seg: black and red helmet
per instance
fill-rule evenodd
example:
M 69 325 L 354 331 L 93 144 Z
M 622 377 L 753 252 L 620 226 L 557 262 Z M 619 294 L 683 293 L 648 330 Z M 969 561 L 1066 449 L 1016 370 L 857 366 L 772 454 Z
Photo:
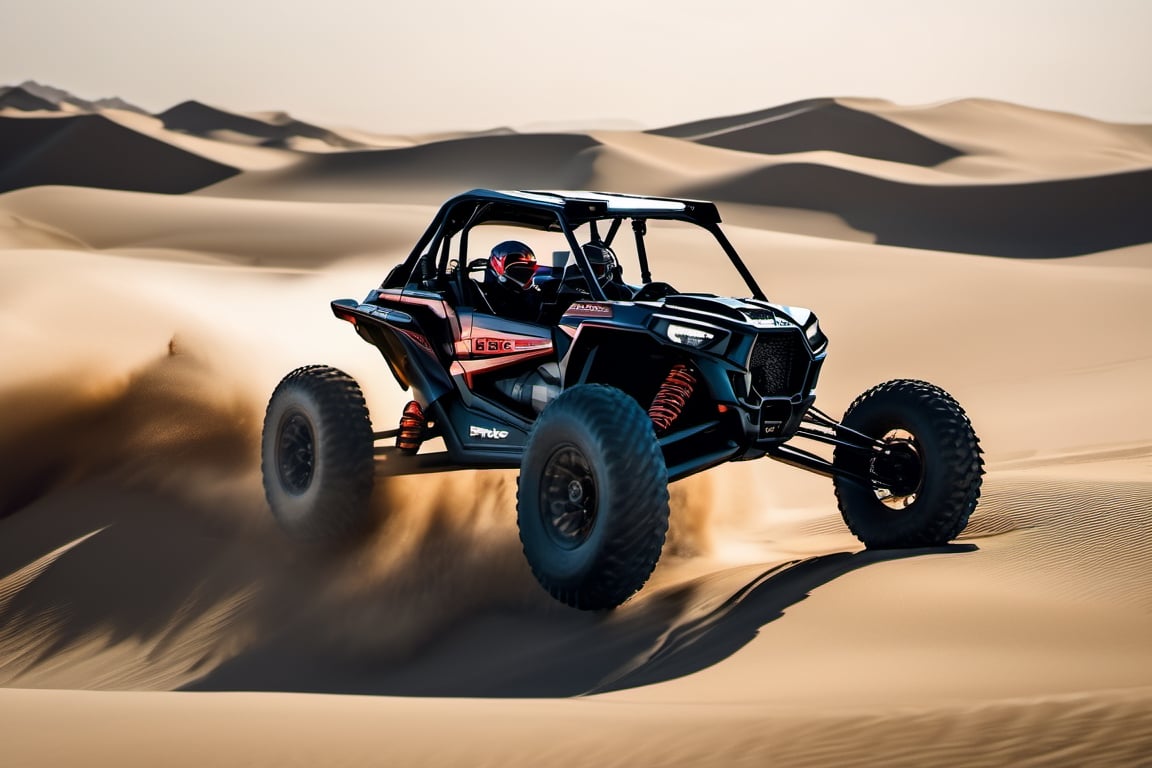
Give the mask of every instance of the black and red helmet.
M 532 288 L 538 261 L 530 247 L 519 241 L 509 240 L 497 244 L 492 250 L 488 264 L 489 279 L 511 288 L 526 290 Z

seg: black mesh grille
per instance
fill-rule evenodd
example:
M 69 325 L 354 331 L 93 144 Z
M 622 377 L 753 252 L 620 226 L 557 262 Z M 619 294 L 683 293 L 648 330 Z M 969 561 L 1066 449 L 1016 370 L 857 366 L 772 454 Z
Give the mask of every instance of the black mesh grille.
M 761 397 L 788 396 L 802 392 L 809 356 L 800 332 L 783 332 L 760 335 L 754 344 L 749 363 L 754 389 Z

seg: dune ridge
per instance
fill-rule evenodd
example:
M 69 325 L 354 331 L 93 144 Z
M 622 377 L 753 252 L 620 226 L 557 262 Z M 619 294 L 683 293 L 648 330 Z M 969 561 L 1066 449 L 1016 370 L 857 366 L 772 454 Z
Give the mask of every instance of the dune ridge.
M 124 110 L 145 114 L 144 110 L 116 96 L 90 100 L 81 98 L 65 90 L 29 80 L 15 86 L 0 86 L 0 109 L 13 108 L 25 111 L 51 111 L 94 112 L 110 109 Z
M 869 112 L 857 110 L 829 98 L 797 102 L 747 114 L 688 123 L 649 131 L 653 134 L 683 139 L 715 147 L 766 154 L 790 154 L 813 151 L 831 151 L 915 165 L 935 166 L 961 155 L 959 151 Z
M 168 129 L 209 137 L 233 135 L 240 140 L 271 147 L 291 147 L 291 140 L 297 138 L 314 139 L 337 148 L 349 149 L 366 147 L 362 143 L 347 138 L 335 132 L 293 118 L 285 113 L 270 114 L 262 118 L 239 115 L 195 101 L 185 101 L 156 115 Z
M 901 183 L 815 164 L 797 163 L 768 168 L 714 184 L 692 184 L 678 191 L 685 196 L 825 212 L 836 215 L 855 229 L 875 234 L 875 242 L 914 248 L 1022 258 L 1060 258 L 1125 247 L 1152 241 L 1152 219 L 1149 215 L 1148 195 L 1152 188 L 1152 170 L 1103 176 L 1027 184 L 932 186 Z
M 476 136 L 443 140 L 406 148 L 349 152 L 310 156 L 294 166 L 266 173 L 248 174 L 229 183 L 216 184 L 203 192 L 211 195 L 308 200 L 392 202 L 401 200 L 437 203 L 458 191 L 480 186 L 495 188 L 577 188 L 585 186 L 593 159 L 590 155 L 599 143 L 594 138 L 578 134 L 513 134 Z
M 34 93 L 22 86 L 2 86 L 0 90 L 0 110 L 9 108 L 24 111 L 49 111 L 57 109 L 57 104 Z

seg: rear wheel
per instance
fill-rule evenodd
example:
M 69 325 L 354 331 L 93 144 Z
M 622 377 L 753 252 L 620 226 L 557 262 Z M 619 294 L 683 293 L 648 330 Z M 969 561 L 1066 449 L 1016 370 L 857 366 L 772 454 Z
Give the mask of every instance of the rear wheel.
M 873 387 L 855 400 L 844 415 L 842 424 L 879 442 L 882 447 L 868 451 L 839 445 L 834 452 L 834 466 L 855 478 L 835 476 L 834 483 L 838 505 L 848 527 L 868 548 L 896 548 L 938 546 L 952 540 L 964 529 L 979 497 L 984 469 L 978 439 L 965 412 L 949 394 L 934 385 L 914 380 L 895 380 Z
M 554 598 L 586 611 L 617 607 L 644 585 L 658 561 L 667 531 L 669 515 L 666 467 L 650 419 L 635 401 L 620 390 L 602 385 L 582 385 L 563 392 L 544 410 L 529 435 L 518 485 L 518 524 L 525 555 L 537 580 Z
M 354 380 L 342 371 L 326 366 L 307 366 L 292 371 L 279 383 L 267 406 L 262 439 L 262 473 L 266 497 L 276 520 L 287 533 L 296 538 L 323 544 L 347 544 L 362 536 L 372 526 L 373 516 L 370 504 L 374 475 L 373 433 L 362 392 Z

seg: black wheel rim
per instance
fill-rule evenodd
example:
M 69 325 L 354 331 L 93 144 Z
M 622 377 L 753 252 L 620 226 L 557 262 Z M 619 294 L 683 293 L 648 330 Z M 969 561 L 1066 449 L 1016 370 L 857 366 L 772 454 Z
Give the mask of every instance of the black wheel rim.
M 892 429 L 881 438 L 882 448 L 870 461 L 870 473 L 874 494 L 884 506 L 896 510 L 903 510 L 915 503 L 922 489 L 924 476 L 924 467 L 919 444 L 914 435 L 904 429 Z
M 544 466 L 541 486 L 540 505 L 543 527 L 555 543 L 565 549 L 574 549 L 587 541 L 595 525 L 597 514 L 597 491 L 594 474 L 586 458 L 575 446 L 565 445 L 554 451 Z
M 295 411 L 282 420 L 277 443 L 277 465 L 281 484 L 289 493 L 297 495 L 304 493 L 310 487 L 315 465 L 315 439 L 311 423 L 302 413 Z

